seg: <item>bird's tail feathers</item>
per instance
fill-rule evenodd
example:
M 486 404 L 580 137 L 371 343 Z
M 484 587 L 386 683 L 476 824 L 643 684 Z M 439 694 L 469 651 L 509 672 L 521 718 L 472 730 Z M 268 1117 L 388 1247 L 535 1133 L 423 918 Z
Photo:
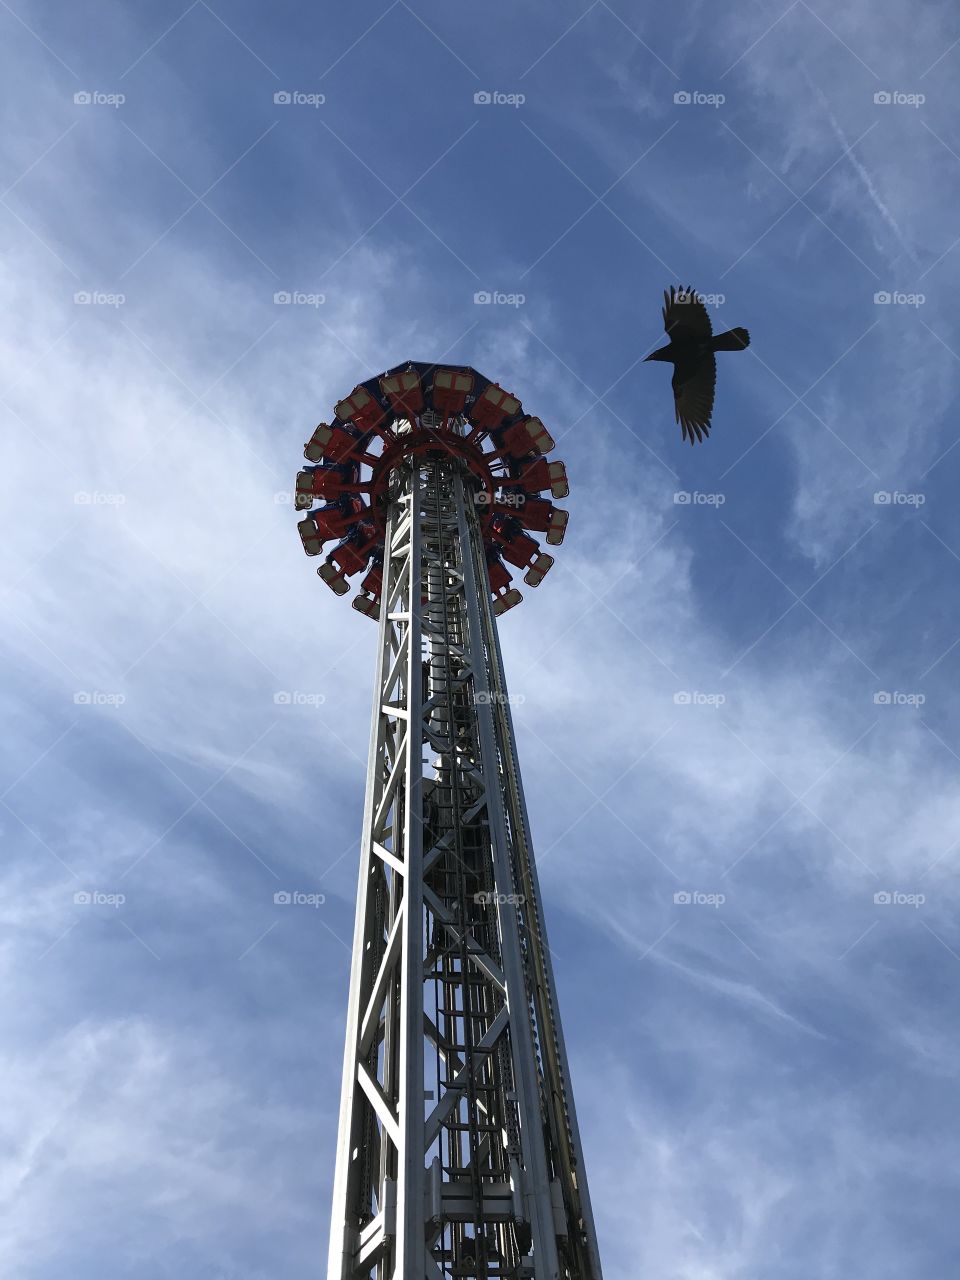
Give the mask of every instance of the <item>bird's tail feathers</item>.
M 748 330 L 740 326 L 715 336 L 712 341 L 712 350 L 717 351 L 736 351 L 744 349 L 749 346 L 750 338 Z

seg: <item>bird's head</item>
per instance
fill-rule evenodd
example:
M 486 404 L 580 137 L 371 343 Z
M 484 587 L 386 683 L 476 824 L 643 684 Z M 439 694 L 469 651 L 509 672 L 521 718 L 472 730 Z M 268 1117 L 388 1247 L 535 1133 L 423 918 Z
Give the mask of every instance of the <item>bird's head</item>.
M 644 358 L 644 362 L 655 361 L 662 361 L 669 360 L 668 347 L 664 347 L 653 352 Z

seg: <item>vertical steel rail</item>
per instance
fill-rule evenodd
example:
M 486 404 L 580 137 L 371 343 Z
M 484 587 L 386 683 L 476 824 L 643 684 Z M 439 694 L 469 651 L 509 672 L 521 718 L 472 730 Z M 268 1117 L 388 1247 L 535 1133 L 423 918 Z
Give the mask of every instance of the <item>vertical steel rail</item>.
M 533 999 L 538 1012 L 545 1071 L 548 1079 L 548 1095 L 561 1099 L 565 1112 L 565 1125 L 557 1124 L 564 1167 L 563 1191 L 572 1228 L 579 1228 L 578 1274 L 593 1280 L 602 1280 L 602 1268 L 564 1037 L 556 997 L 556 986 L 542 905 L 542 899 L 520 770 L 510 702 L 498 630 L 492 610 L 488 609 L 487 627 L 491 648 L 491 680 L 500 736 L 503 747 L 512 828 L 517 832 L 520 869 L 531 925 L 532 966 L 534 982 Z
M 328 1256 L 328 1280 L 346 1280 L 353 1275 L 353 1264 L 364 1207 L 363 1198 L 370 1188 L 362 1185 L 363 1173 L 353 1154 L 364 1141 L 359 1129 L 365 1119 L 358 1077 L 360 1024 L 363 1011 L 362 1001 L 369 995 L 376 953 L 367 943 L 375 927 L 377 895 L 384 890 L 377 882 L 379 873 L 372 847 L 373 808 L 380 798 L 389 718 L 382 713 L 386 683 L 395 644 L 395 629 L 384 606 L 380 617 L 360 855 L 359 873 L 341 1091 L 340 1114 Z M 396 521 L 391 513 L 385 540 L 384 597 L 391 591 L 390 568 L 394 562 L 393 544 Z

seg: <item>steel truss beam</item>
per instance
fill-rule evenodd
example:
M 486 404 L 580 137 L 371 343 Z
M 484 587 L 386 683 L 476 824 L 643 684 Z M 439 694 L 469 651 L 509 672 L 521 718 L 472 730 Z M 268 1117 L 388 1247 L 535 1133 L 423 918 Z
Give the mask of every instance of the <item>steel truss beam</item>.
M 381 615 L 345 1052 L 328 1280 L 493 1280 L 602 1280 L 541 908 L 506 687 L 471 486 L 457 461 L 440 457 L 405 462 L 395 470 L 385 545 Z

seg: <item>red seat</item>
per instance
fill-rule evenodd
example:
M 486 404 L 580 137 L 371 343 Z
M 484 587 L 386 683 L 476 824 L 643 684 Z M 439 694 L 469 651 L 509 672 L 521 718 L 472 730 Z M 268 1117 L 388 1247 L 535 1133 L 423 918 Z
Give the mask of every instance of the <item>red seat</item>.
M 504 432 L 502 439 L 502 448 L 518 459 L 534 454 L 544 454 L 554 448 L 554 442 L 539 418 L 528 416 Z
M 357 386 L 350 396 L 339 402 L 335 407 L 336 417 L 342 421 L 351 421 L 362 432 L 368 432 L 380 425 L 386 415 L 382 407 L 363 386 Z
M 528 571 L 524 576 L 524 581 L 531 586 L 538 586 L 554 563 L 554 558 L 549 554 L 541 552 L 529 563 Z
M 341 426 L 330 427 L 327 423 L 320 423 L 304 449 L 305 457 L 311 462 L 319 462 L 324 458 L 332 462 L 342 462 L 361 446 L 356 434 Z
M 351 576 L 364 568 L 368 558 L 354 547 L 347 545 L 337 548 L 331 555 L 331 561 L 339 567 L 346 576 Z
M 513 588 L 496 597 L 493 604 L 494 615 L 498 616 L 522 602 L 522 594 L 515 588 Z
M 519 568 L 524 568 L 533 560 L 539 549 L 537 542 L 522 532 L 515 533 L 511 536 L 496 532 L 491 528 L 492 535 L 501 546 L 501 553 L 505 559 Z
M 383 569 L 382 564 L 374 564 L 364 579 L 361 584 L 361 590 L 378 599 L 382 589 L 382 579 Z
M 318 567 L 317 573 L 328 586 L 338 595 L 346 594 L 349 590 L 349 585 L 342 573 L 338 572 L 333 564 L 326 562 Z
M 408 417 L 419 414 L 424 406 L 423 391 L 419 376 L 415 371 L 410 370 L 400 374 L 381 377 L 380 386 L 383 393 L 388 399 L 397 416 Z
M 553 557 L 546 553 L 541 552 L 537 542 L 519 529 L 519 520 L 515 517 L 505 517 L 496 513 L 490 521 L 489 535 L 499 545 L 500 553 L 504 559 L 518 567 L 529 569 L 523 580 L 529 585 L 534 586 L 538 585 L 554 563 Z
M 538 493 L 550 489 L 554 498 L 562 498 L 568 496 L 569 488 L 564 464 L 560 461 L 549 461 L 541 456 L 522 468 L 518 481 L 527 491 Z
M 298 524 L 305 550 L 308 555 L 318 555 L 324 541 L 342 537 L 351 525 L 356 523 L 365 508 L 363 501 L 355 495 L 340 504 L 328 505 L 311 514 Z
M 352 602 L 353 608 L 375 621 L 379 619 L 380 607 L 380 600 L 361 595 L 357 595 Z
M 494 614 L 499 615 L 519 603 L 522 599 L 521 593 L 515 588 L 511 588 L 512 577 L 500 558 L 493 554 L 488 552 L 487 561 L 489 581 L 494 603 Z
M 491 384 L 477 399 L 469 413 L 469 418 L 474 425 L 485 430 L 491 430 L 499 426 L 505 418 L 514 416 L 520 411 L 521 405 L 518 399 L 502 389 L 496 384 Z
M 298 523 L 298 530 L 307 556 L 314 556 L 320 553 L 324 539 L 311 517 L 307 517 Z
M 353 600 L 353 607 L 366 616 L 374 620 L 379 618 L 383 568 L 382 563 L 374 562 L 360 585 L 360 592 Z
M 371 538 L 365 536 L 362 540 L 355 535 L 351 535 L 337 546 L 330 554 L 328 559 L 339 567 L 347 577 L 364 570 L 372 552 Z
M 432 399 L 435 410 L 446 417 L 458 414 L 463 410 L 467 395 L 472 391 L 474 383 L 473 375 L 455 370 L 442 368 L 437 370 L 434 376 Z
M 320 498 L 329 501 L 335 501 L 341 497 L 342 486 L 345 482 L 343 475 L 338 467 L 321 467 L 314 469 L 301 471 L 297 473 L 296 488 L 296 509 L 308 509 L 316 498 Z
M 498 594 L 508 587 L 512 580 L 512 576 L 498 557 L 493 557 L 488 562 L 488 572 L 491 590 L 494 594 Z
M 555 545 L 562 543 L 569 516 L 567 512 L 556 508 L 547 500 L 528 496 L 525 501 L 517 506 L 512 512 L 527 529 L 546 533 L 548 543 Z

